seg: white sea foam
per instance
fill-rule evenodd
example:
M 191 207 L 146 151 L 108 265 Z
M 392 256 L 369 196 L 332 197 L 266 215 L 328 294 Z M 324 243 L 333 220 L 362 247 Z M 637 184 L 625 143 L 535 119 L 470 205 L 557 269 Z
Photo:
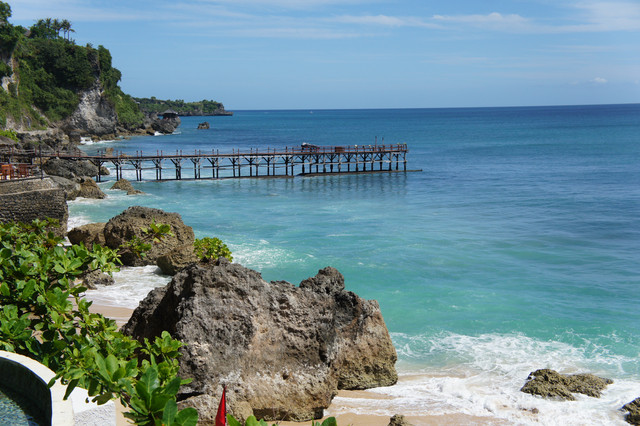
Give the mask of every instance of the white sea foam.
M 333 416 L 347 412 L 390 416 L 396 413 L 412 416 L 463 414 L 486 418 L 488 423 L 505 421 L 511 424 L 578 425 L 595 424 L 624 425 L 623 415 L 618 408 L 637 397 L 640 392 L 640 385 L 637 381 L 614 377 L 614 383 L 607 388 L 600 399 L 576 394 L 577 401 L 554 401 L 532 396 L 519 391 L 530 372 L 540 368 L 552 368 L 564 373 L 589 372 L 611 377 L 607 372 L 609 365 L 623 360 L 611 361 L 604 355 L 594 360 L 581 350 L 559 342 L 544 342 L 521 335 L 488 334 L 474 337 L 455 334 L 444 334 L 430 338 L 395 334 L 393 338 L 402 361 L 398 364 L 401 376 L 397 385 L 366 391 L 367 398 L 351 397 L 336 397 L 329 411 Z M 437 365 L 423 366 L 407 361 L 431 354 L 443 355 L 444 362 Z
M 293 253 L 280 247 L 275 246 L 266 240 L 262 239 L 263 240 L 244 242 L 241 244 L 228 244 L 233 254 L 234 261 L 248 267 L 260 270 L 264 268 L 282 264 L 288 262 L 302 261 Z
M 86 297 L 98 304 L 106 306 L 132 308 L 136 308 L 141 300 L 154 288 L 164 286 L 170 281 L 171 277 L 162 275 L 158 267 L 154 265 L 141 267 L 123 267 L 120 271 L 113 274 L 115 284 L 108 286 L 101 286 L 95 290 L 87 290 Z

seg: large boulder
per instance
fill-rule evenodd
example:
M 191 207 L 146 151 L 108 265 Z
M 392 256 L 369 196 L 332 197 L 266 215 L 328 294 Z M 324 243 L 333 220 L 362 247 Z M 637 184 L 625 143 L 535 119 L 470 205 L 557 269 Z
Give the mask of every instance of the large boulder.
M 80 197 L 94 199 L 102 199 L 106 198 L 106 194 L 98 187 L 95 181 L 91 178 L 79 178 L 78 181 L 80 188 L 77 197 Z
M 98 175 L 99 171 L 98 166 L 87 160 L 72 160 L 56 158 L 52 158 L 42 165 L 43 171 L 49 175 L 58 176 L 72 180 L 70 179 L 85 177 L 93 177 Z
M 77 197 L 80 192 L 80 184 L 74 180 L 67 179 L 59 176 L 52 175 L 48 177 L 53 181 L 64 191 L 65 195 L 67 201 L 73 200 Z
M 72 244 L 77 244 L 84 243 L 85 247 L 90 247 L 94 244 L 105 246 L 104 229 L 107 223 L 92 223 L 84 225 L 72 229 L 67 233 L 67 237 Z
M 629 423 L 633 425 L 640 425 L 640 397 L 628 403 L 623 406 L 622 409 L 623 411 L 627 411 L 627 414 L 625 416 L 625 420 Z
M 132 195 L 143 194 L 145 193 L 141 191 L 134 188 L 132 184 L 126 179 L 119 179 L 111 186 L 111 190 L 112 189 L 122 190 L 127 192 L 127 195 Z
M 395 365 L 397 357 L 377 302 L 365 300 L 344 289 L 344 277 L 334 268 L 327 267 L 298 287 L 283 281 L 267 283 L 258 272 L 220 258 L 214 262 L 194 264 L 180 271 L 166 287 L 155 289 L 142 301 L 122 331 L 138 339 L 153 338 L 166 330 L 175 338 L 185 343 L 180 360 L 180 376 L 194 379 L 180 390 L 181 406 L 196 406 L 200 415 L 200 425 L 213 424 L 223 384 L 227 386 L 227 404 L 233 414 L 243 419 L 252 414 L 259 418 L 302 421 L 320 417 L 339 389 L 360 389 L 394 384 L 397 380 Z
M 152 129 L 159 133 L 166 134 L 172 134 L 181 123 L 181 119 L 176 116 L 174 117 L 168 117 L 161 119 L 157 119 L 152 121 L 151 125 Z
M 610 384 L 614 382 L 612 380 L 595 376 L 591 374 L 585 374 L 565 375 L 549 369 L 541 369 L 533 372 L 528 376 L 527 381 L 521 390 L 523 392 L 548 398 L 567 400 L 575 400 L 573 393 L 579 393 L 594 397 L 600 397 L 602 391 Z
M 198 258 L 194 252 L 194 246 L 192 245 L 182 245 L 175 248 L 169 252 L 161 256 L 157 260 L 157 264 L 163 274 L 170 275 L 174 275 L 181 270 L 188 266 L 197 262 Z
M 119 215 L 114 217 L 107 222 L 104 231 L 106 245 L 111 248 L 118 248 L 123 244 L 130 241 L 135 237 L 144 238 L 143 229 L 148 229 L 152 222 L 159 224 L 167 224 L 171 226 L 171 235 L 165 237 L 159 242 L 153 243 L 151 248 L 144 257 L 139 257 L 130 251 L 124 251 L 120 258 L 125 266 L 139 266 L 156 264 L 157 258 L 181 245 L 193 245 L 195 239 L 193 229 L 183 223 L 180 215 L 176 213 L 168 213 L 159 209 L 137 206 L 132 206 Z

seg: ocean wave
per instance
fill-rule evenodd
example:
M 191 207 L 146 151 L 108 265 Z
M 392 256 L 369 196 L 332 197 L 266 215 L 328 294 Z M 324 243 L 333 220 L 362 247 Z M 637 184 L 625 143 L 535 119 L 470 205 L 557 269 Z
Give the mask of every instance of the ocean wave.
M 113 274 L 115 284 L 108 286 L 100 286 L 94 290 L 87 290 L 86 294 L 86 298 L 99 305 L 134 309 L 138 306 L 139 302 L 145 298 L 149 292 L 155 288 L 165 286 L 170 281 L 171 277 L 162 275 L 159 268 L 154 265 L 140 267 L 122 267 L 120 271 Z
M 511 424 L 578 425 L 589 424 L 625 424 L 620 407 L 638 396 L 640 377 L 616 374 L 617 366 L 634 360 L 602 350 L 594 354 L 591 350 L 557 341 L 542 341 L 520 334 L 485 334 L 473 336 L 445 332 L 434 335 L 410 335 L 402 333 L 391 333 L 399 358 L 398 367 L 400 379 L 397 385 L 367 390 L 364 396 L 338 396 L 329 410 L 332 415 L 351 413 L 389 416 L 399 412 L 407 416 L 431 416 L 463 414 L 484 419 L 482 423 L 490 424 L 507 422 Z M 547 400 L 519 392 L 529 373 L 540 368 L 551 368 L 563 373 L 589 372 L 614 379 L 614 383 L 607 388 L 600 399 L 580 395 L 572 402 Z

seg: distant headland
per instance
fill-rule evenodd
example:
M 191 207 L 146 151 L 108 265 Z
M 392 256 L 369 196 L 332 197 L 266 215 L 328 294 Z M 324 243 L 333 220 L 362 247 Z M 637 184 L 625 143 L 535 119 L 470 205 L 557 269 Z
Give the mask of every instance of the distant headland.
M 233 112 L 225 110 L 224 105 L 219 102 L 211 100 L 205 100 L 194 102 L 186 102 L 183 100 L 160 100 L 154 97 L 148 98 L 136 98 L 132 98 L 137 102 L 141 111 L 147 114 L 161 114 L 168 109 L 175 111 L 180 116 L 232 116 Z
M 123 92 L 119 85 L 122 75 L 112 64 L 112 54 L 103 46 L 79 46 L 71 36 L 75 31 L 69 21 L 48 18 L 39 20 L 29 28 L 10 24 L 11 9 L 8 3 L 0 2 L 0 144 L 13 146 L 18 149 L 73 150 L 82 139 L 107 140 L 134 135 L 171 134 L 180 123 L 177 117 L 167 118 L 165 112 L 169 110 L 183 116 L 200 115 L 228 116 L 233 114 L 225 110 L 222 103 L 208 100 L 193 102 L 159 100 L 155 98 L 134 98 Z

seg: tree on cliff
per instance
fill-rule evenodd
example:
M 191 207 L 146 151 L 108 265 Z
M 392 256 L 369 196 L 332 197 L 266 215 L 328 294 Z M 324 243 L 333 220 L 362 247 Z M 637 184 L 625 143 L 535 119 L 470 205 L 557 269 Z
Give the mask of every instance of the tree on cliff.
M 98 82 L 104 86 L 105 97 L 114 108 L 120 124 L 129 128 L 141 125 L 144 117 L 137 105 L 130 97 L 122 92 L 118 85 L 121 75 L 120 71 L 112 67 L 111 56 L 107 49 L 101 46 L 97 50 L 91 46 L 79 46 L 69 37 L 73 31 L 72 24 L 66 19 L 57 19 L 47 18 L 38 20 L 27 32 L 24 28 L 11 25 L 8 21 L 12 10 L 7 2 L 0 2 L 0 59 L 0 77 L 9 76 L 15 71 L 18 75 L 17 82 L 9 84 L 9 91 L 0 88 L 0 127 L 5 127 L 9 116 L 17 123 L 25 122 L 34 127 L 48 127 L 50 122 L 57 122 L 70 116 L 76 109 L 80 100 L 80 94 Z M 13 70 L 8 64 L 12 57 L 18 66 Z
M 8 24 L 8 20 L 12 15 L 12 13 L 11 8 L 9 4 L 4 2 L 0 2 L 0 25 L 4 25 Z

